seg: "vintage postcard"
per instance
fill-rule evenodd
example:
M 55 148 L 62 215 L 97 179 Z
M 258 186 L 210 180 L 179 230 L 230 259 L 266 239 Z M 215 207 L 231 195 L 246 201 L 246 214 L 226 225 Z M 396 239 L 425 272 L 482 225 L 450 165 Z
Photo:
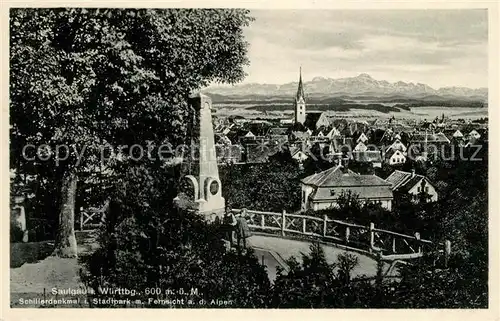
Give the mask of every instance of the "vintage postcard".
M 4 269 L 8 275 L 6 305 L 10 313 L 22 314 L 25 309 L 139 310 L 154 309 L 464 309 L 491 310 L 497 278 L 492 278 L 491 260 L 497 258 L 497 246 L 491 242 L 491 165 L 493 130 L 492 109 L 497 108 L 498 60 L 498 38 L 497 6 L 493 3 L 473 6 L 302 8 L 210 8 L 147 6 L 59 6 L 29 7 L 13 4 L 6 9 L 8 67 L 2 70 L 8 79 L 6 103 L 10 186 L 5 190 L 10 220 L 6 227 Z

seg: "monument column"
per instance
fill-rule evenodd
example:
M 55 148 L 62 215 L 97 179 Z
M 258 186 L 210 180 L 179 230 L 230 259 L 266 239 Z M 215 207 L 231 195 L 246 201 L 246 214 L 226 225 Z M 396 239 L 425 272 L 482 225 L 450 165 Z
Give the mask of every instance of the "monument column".
M 222 187 L 219 177 L 212 120 L 211 114 L 212 108 L 212 102 L 210 97 L 200 93 L 190 96 L 189 103 L 195 114 L 190 128 L 191 144 L 191 152 L 185 159 L 185 163 L 189 165 L 189 173 L 184 177 L 184 181 L 190 189 L 190 207 L 209 220 L 213 220 L 217 216 L 222 217 L 225 206 L 225 202 L 221 192 Z

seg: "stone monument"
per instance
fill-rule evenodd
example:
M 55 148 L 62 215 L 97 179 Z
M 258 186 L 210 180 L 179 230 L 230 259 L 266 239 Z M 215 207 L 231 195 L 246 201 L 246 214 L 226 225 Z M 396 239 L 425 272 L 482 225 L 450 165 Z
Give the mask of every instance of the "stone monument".
M 212 118 L 212 102 L 209 96 L 199 93 L 190 96 L 189 102 L 193 115 L 188 127 L 188 140 L 191 140 L 190 152 L 182 158 L 185 172 L 189 174 L 182 179 L 179 195 L 174 200 L 179 206 L 190 208 L 211 221 L 217 217 L 222 218 L 225 206 L 225 201 L 222 195 L 222 188 L 218 170 Z

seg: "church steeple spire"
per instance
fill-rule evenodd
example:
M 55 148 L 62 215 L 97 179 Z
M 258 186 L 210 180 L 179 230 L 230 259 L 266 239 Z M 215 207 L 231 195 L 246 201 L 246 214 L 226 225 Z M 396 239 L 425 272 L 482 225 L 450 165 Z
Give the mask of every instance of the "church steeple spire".
M 298 123 L 302 123 L 302 125 L 305 121 L 306 115 L 306 108 L 305 97 L 302 79 L 301 68 L 300 66 L 299 73 L 299 82 L 296 96 L 294 101 L 295 113 L 295 122 Z
M 299 74 L 299 81 L 297 93 L 296 98 L 297 100 L 301 98 L 305 99 L 304 91 L 303 86 L 301 70 L 301 66 L 300 65 Z

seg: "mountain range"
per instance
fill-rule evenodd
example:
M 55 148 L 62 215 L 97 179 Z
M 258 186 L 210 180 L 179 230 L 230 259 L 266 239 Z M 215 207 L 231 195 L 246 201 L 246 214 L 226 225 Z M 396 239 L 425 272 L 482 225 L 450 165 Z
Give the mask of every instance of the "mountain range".
M 460 99 L 487 102 L 488 92 L 488 88 L 481 88 L 473 89 L 465 87 L 446 87 L 435 89 L 425 84 L 400 81 L 393 83 L 383 80 L 377 80 L 365 73 L 353 77 L 335 79 L 322 77 L 315 77 L 310 81 L 304 82 L 304 89 L 306 93 L 306 97 L 313 98 L 330 97 L 366 99 L 396 97 L 411 99 L 417 99 L 431 97 L 446 99 Z M 277 97 L 292 97 L 296 94 L 298 82 L 292 82 L 280 85 L 251 83 L 252 84 L 242 84 L 231 86 L 211 86 L 202 91 L 208 94 L 236 98 L 247 96 L 252 97 L 258 96 Z

